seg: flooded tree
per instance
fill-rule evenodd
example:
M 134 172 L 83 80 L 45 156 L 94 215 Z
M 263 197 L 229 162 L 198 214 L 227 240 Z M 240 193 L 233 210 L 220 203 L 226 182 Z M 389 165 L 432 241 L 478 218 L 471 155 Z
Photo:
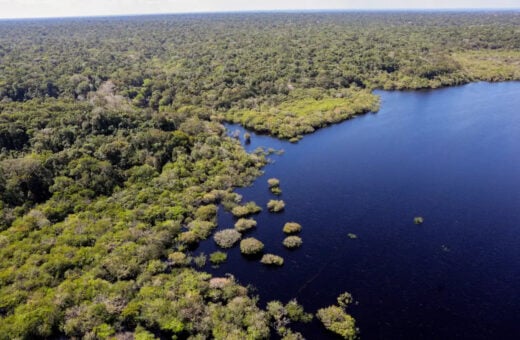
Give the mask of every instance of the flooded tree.
M 240 249 L 243 255 L 254 255 L 262 252 L 264 248 L 264 244 L 260 241 L 255 238 L 250 237 L 250 238 L 243 239 L 240 243 Z
M 285 202 L 282 200 L 271 200 L 267 203 L 267 207 L 270 212 L 274 212 L 275 213 L 283 211 L 285 207 Z

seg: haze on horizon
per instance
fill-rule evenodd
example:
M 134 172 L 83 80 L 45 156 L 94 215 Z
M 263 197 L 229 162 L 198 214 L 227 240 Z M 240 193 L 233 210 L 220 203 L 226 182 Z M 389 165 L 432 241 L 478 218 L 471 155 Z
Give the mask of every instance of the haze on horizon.
M 239 0 L 103 0 L 0 0 L 0 19 L 26 18 L 63 17 L 95 16 L 154 14 L 183 13 L 216 12 L 298 10 L 390 10 L 407 9 L 411 10 L 432 9 L 515 9 L 520 7 L 518 0 L 426 0 L 422 1 L 404 0 L 300 0 L 288 0 L 281 3 L 277 0 L 252 1 L 246 2 Z

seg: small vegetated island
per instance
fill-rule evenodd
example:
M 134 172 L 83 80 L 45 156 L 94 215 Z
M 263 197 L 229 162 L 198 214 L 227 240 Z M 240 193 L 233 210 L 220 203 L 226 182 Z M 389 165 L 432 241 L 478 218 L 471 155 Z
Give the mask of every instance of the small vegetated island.
M 238 244 L 242 234 L 256 225 L 249 217 L 262 209 L 256 204 L 243 202 L 233 189 L 251 184 L 267 162 L 264 152 L 246 153 L 239 141 L 227 136 L 222 121 L 235 122 L 262 133 L 296 141 L 319 128 L 377 109 L 380 102 L 371 90 L 435 88 L 482 80 L 494 81 L 520 79 L 520 16 L 519 12 L 427 13 L 378 12 L 374 13 L 284 13 L 157 16 L 26 21 L 0 21 L 0 339 L 71 338 L 105 339 L 134 337 L 140 339 L 165 338 L 266 339 L 274 332 L 287 339 L 301 338 L 288 324 L 312 319 L 294 300 L 285 305 L 274 300 L 262 310 L 247 289 L 230 277 L 214 278 L 194 267 L 206 264 L 205 256 L 190 258 L 190 248 L 211 236 L 223 249 Z M 328 329 L 349 340 L 357 335 L 354 318 L 346 312 L 347 294 L 335 304 L 320 310 L 317 316 Z M 219 205 L 237 216 L 236 227 L 214 235 Z M 239 247 L 245 254 L 260 254 L 265 246 L 256 239 L 244 238 Z M 283 265 L 279 256 L 267 253 L 261 261 L 267 265 Z M 296 235 L 287 236 L 283 244 L 291 249 L 303 243 Z M 209 255 L 211 264 L 224 263 L 226 256 L 222 251 Z M 274 201 L 268 209 L 278 211 L 282 201 Z M 294 234 L 299 228 L 294 224 L 285 230 Z M 280 187 L 273 182 L 272 191 L 279 194 Z

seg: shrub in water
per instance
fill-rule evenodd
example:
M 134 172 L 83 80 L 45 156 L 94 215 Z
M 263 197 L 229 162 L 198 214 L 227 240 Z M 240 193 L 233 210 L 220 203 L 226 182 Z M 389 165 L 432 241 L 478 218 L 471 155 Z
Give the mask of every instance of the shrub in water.
M 279 187 L 280 183 L 279 179 L 275 178 L 271 178 L 267 180 L 269 187 L 270 188 Z
M 240 218 L 235 224 L 235 229 L 240 232 L 244 232 L 256 227 L 257 223 L 254 219 L 250 219 Z
M 268 265 L 282 266 L 284 262 L 284 260 L 282 257 L 272 254 L 264 254 L 260 262 L 263 264 Z
M 301 238 L 297 236 L 287 236 L 283 241 L 283 245 L 287 248 L 292 249 L 297 248 L 301 246 L 303 242 Z
M 268 181 L 269 188 L 272 193 L 276 195 L 280 195 L 282 192 L 282 191 L 280 187 L 280 181 L 276 178 L 269 178 Z
M 423 223 L 424 221 L 423 217 L 415 217 L 414 219 L 414 223 L 418 225 Z
M 291 234 L 298 233 L 302 230 L 302 226 L 298 223 L 294 222 L 288 222 L 284 225 L 283 230 L 283 232 L 287 234 Z
M 254 214 L 258 213 L 262 210 L 256 203 L 252 202 L 248 202 L 247 204 L 240 206 L 235 206 L 231 211 L 234 216 L 239 218 L 248 216 Z
M 242 253 L 246 255 L 250 255 L 257 254 L 263 251 L 264 245 L 262 242 L 252 237 L 250 238 L 243 239 L 240 243 L 240 249 Z
M 268 210 L 271 212 L 278 212 L 282 211 L 285 207 L 285 204 L 283 200 L 270 200 L 267 204 Z
M 318 310 L 317 315 L 318 319 L 322 322 L 327 329 L 339 335 L 345 339 L 356 339 L 357 330 L 355 326 L 355 319 L 344 311 L 345 310 L 337 306 L 331 306 L 329 307 Z
M 193 261 L 195 265 L 199 268 L 201 268 L 205 266 L 206 265 L 207 257 L 204 253 L 201 253 L 201 254 L 193 258 Z
M 210 262 L 215 265 L 218 265 L 225 262 L 227 259 L 227 254 L 223 252 L 219 251 L 217 251 L 210 254 Z
M 217 244 L 218 245 L 223 248 L 230 248 L 241 238 L 241 234 L 237 231 L 234 229 L 225 229 L 223 230 L 218 232 L 214 234 L 214 239 Z
M 280 187 L 274 187 L 270 189 L 271 192 L 276 195 L 281 195 L 282 193 L 282 189 L 281 191 Z
M 341 336 L 342 338 L 352 340 L 357 338 L 358 330 L 355 325 L 355 319 L 345 311 L 346 309 L 352 301 L 352 296 L 348 293 L 343 293 L 337 298 L 339 306 L 335 305 L 320 309 L 317 313 L 317 317 L 324 325 L 327 329 Z

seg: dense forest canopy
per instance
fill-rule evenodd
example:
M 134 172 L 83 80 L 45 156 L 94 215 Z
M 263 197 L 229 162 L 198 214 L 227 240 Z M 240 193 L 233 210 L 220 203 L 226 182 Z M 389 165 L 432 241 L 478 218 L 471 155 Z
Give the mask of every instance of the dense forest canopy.
M 213 278 L 197 270 L 191 250 L 200 240 L 208 238 L 216 226 L 216 209 L 250 208 L 232 189 L 252 183 L 268 160 L 265 151 L 247 154 L 237 140 L 227 136 L 221 121 L 235 121 L 254 129 L 297 141 L 304 134 L 364 112 L 377 110 L 378 100 L 371 90 L 433 88 L 483 80 L 494 81 L 520 79 L 520 12 L 357 12 L 349 13 L 177 15 L 146 17 L 0 21 L 0 339 L 58 337 L 104 339 L 112 337 L 150 339 L 157 335 L 179 338 L 267 338 L 273 331 L 290 340 L 301 336 L 287 327 L 289 321 L 308 321 L 309 317 L 295 301 L 284 304 L 272 302 L 262 311 L 246 289 L 230 278 Z M 346 302 L 317 313 L 327 327 L 349 339 L 356 335 L 354 321 L 345 311 Z

